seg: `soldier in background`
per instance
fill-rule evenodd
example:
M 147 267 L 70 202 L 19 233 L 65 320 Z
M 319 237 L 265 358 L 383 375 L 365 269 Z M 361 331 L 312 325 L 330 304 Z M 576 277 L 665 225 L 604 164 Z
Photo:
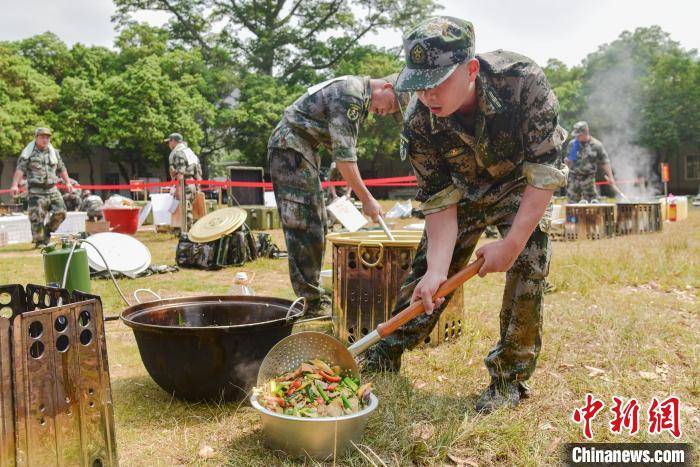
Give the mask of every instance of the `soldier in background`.
M 102 208 L 104 205 L 103 201 L 101 197 L 97 195 L 93 195 L 90 190 L 84 190 L 82 194 L 82 198 L 79 210 L 87 213 L 88 220 L 93 221 L 103 220 L 103 215 Z
M 63 199 L 59 191 L 56 187 L 60 176 L 69 193 L 73 192 L 73 187 L 64 164 L 58 151 L 50 143 L 51 129 L 40 127 L 35 130 L 35 140 L 28 144 L 21 153 L 13 179 L 11 187 L 11 195 L 16 197 L 19 193 L 19 184 L 26 175 L 28 191 L 27 197 L 28 209 L 28 215 L 31 226 L 33 240 L 37 248 L 47 245 L 50 239 L 50 234 L 56 230 L 66 217 L 66 211 Z M 49 220 L 45 222 L 48 214 Z
M 169 167 L 170 175 L 172 180 L 182 180 L 189 181 L 202 179 L 202 171 L 199 159 L 183 139 L 182 135 L 178 133 L 172 133 L 163 142 L 167 142 L 171 152 L 169 156 Z M 187 231 L 191 228 L 193 221 L 192 204 L 199 187 L 194 184 L 185 184 L 185 200 L 187 208 Z M 176 197 L 182 202 L 180 198 L 179 188 L 176 188 Z
M 529 58 L 503 50 L 475 55 L 474 30 L 470 22 L 450 17 L 434 17 L 423 22 L 403 38 L 406 64 L 396 84 L 398 91 L 416 91 L 404 114 L 401 153 L 409 157 L 418 183 L 417 199 L 426 218 L 425 232 L 414 258 L 411 271 L 401 286 L 394 312 L 400 311 L 414 301 L 422 301 L 426 311 L 366 352 L 365 370 L 399 371 L 403 352 L 414 347 L 429 335 L 451 296 L 433 302 L 433 297 L 441 284 L 467 264 L 484 229 L 489 225 L 495 225 L 503 238 L 483 245 L 474 254 L 483 261 L 478 275 L 506 271 L 500 314 L 500 338 L 484 360 L 491 381 L 476 401 L 476 410 L 483 412 L 514 406 L 531 393 L 526 382 L 534 372 L 541 345 L 543 296 L 551 255 L 548 209 L 554 190 L 565 185 L 567 170 L 559 158 L 566 133 L 558 124 L 558 103 L 541 68 Z
M 603 170 L 609 183 L 615 185 L 609 157 L 602 143 L 590 135 L 587 122 L 580 121 L 573 125 L 572 134 L 573 138 L 569 143 L 566 151 L 565 162 L 570 170 L 567 188 L 567 195 L 569 203 L 577 203 L 583 200 L 592 201 L 599 199 L 595 184 L 596 174 L 599 167 Z
M 73 187 L 73 191 L 69 193 L 65 187 L 59 188 L 59 190 L 62 194 L 62 195 L 66 209 L 69 212 L 79 211 L 81 202 L 82 194 L 82 190 L 77 186 L 79 185 L 77 181 L 69 177 L 69 180 Z
M 268 143 L 269 168 L 288 252 L 290 280 L 296 295 L 306 299 L 305 315 L 310 316 L 330 316 L 330 299 L 320 285 L 320 275 L 325 248 L 326 212 L 320 178 L 320 158 L 318 151 L 322 146 L 330 151 L 340 173 L 363 204 L 364 213 L 375 220 L 382 214 L 381 208 L 362 181 L 357 165 L 357 138 L 360 126 L 370 112 L 380 115 L 390 115 L 400 111 L 400 105 L 392 87 L 395 76 L 380 79 L 358 76 L 342 76 L 313 86 L 284 111 L 284 115 L 270 137 Z

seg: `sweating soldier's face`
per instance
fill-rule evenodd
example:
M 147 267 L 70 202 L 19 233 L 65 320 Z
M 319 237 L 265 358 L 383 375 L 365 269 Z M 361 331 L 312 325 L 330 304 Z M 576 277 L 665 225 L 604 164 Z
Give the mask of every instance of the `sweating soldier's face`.
M 41 150 L 45 150 L 48 145 L 50 140 L 50 136 L 45 134 L 41 134 L 41 135 L 36 136 L 35 143 L 37 147 Z
M 468 106 L 475 100 L 476 86 L 475 82 L 479 69 L 479 62 L 473 58 L 469 62 L 459 65 L 451 75 L 439 85 L 434 88 L 417 91 L 418 98 L 434 114 L 439 117 L 446 117 L 460 111 L 469 111 Z
M 375 114 L 382 116 L 392 114 L 399 110 L 396 96 L 392 84 L 384 81 L 384 84 L 379 88 L 372 91 L 370 103 L 369 107 L 369 111 Z
M 589 139 L 589 132 L 586 130 L 577 136 L 578 141 L 582 143 L 584 143 L 588 141 Z

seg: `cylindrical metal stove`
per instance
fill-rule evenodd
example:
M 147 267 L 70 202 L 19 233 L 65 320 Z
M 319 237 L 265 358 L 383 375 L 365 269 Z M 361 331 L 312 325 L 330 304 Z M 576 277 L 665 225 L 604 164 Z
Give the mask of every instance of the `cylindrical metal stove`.
M 612 237 L 615 232 L 615 204 L 600 203 L 598 204 L 568 204 L 565 206 L 566 212 L 565 231 L 564 240 L 580 240 L 584 239 L 595 240 Z
M 336 337 L 346 344 L 351 344 L 376 328 L 377 325 L 390 319 L 401 284 L 409 272 L 422 235 L 420 231 L 391 231 L 396 240 L 390 241 L 382 231 L 366 231 L 332 234 L 327 237 L 333 246 L 333 326 Z M 464 317 L 464 304 L 463 291 L 460 287 L 455 293 L 431 334 L 425 339 L 424 344 L 435 345 L 461 336 Z
M 661 206 L 661 202 L 639 202 L 635 203 L 617 203 L 617 234 L 620 235 L 646 233 L 656 232 L 661 231 L 663 227 Z

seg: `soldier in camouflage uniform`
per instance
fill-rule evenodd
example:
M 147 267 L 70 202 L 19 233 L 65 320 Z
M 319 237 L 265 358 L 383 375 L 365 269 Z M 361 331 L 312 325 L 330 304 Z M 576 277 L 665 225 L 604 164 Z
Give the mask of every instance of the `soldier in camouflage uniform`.
M 65 187 L 59 189 L 62 195 L 67 212 L 72 212 L 80 210 L 80 207 L 82 195 L 82 190 L 77 186 L 79 185 L 77 181 L 69 177 L 69 180 L 73 187 L 73 191 L 69 193 Z
M 79 211 L 87 212 L 88 220 L 93 221 L 103 220 L 103 213 L 102 208 L 104 205 L 103 201 L 101 197 L 97 195 L 93 195 L 90 190 L 85 190 L 82 194 L 82 199 Z
M 401 154 L 409 158 L 418 181 L 417 199 L 426 218 L 426 229 L 413 263 L 412 271 L 401 286 L 394 312 L 398 312 L 414 301 L 422 300 L 427 311 L 365 353 L 365 371 L 399 371 L 402 353 L 422 342 L 431 331 L 450 298 L 433 301 L 433 297 L 441 283 L 467 264 L 484 229 L 491 224 L 497 227 L 503 239 L 488 243 L 475 252 L 484 262 L 478 274 L 507 272 L 500 318 L 500 339 L 484 360 L 492 381 L 477 401 L 477 411 L 488 412 L 503 406 L 515 406 L 530 391 L 525 382 L 534 371 L 541 344 L 543 290 L 551 255 L 547 210 L 554 190 L 566 183 L 566 167 L 561 163 L 560 152 L 566 133 L 558 124 L 558 103 L 540 67 L 527 57 L 502 50 L 475 56 L 473 26 L 467 21 L 449 17 L 436 17 L 425 21 L 403 38 L 407 64 L 396 83 L 399 91 L 417 91 L 405 111 Z
M 567 195 L 569 203 L 577 203 L 583 200 L 592 201 L 598 198 L 595 183 L 596 176 L 599 166 L 604 171 L 609 182 L 614 185 L 615 181 L 612 172 L 609 158 L 602 143 L 598 140 L 590 136 L 588 124 L 584 120 L 575 124 L 571 133 L 573 137 L 567 148 L 565 161 L 570 170 L 567 188 Z
M 290 276 L 294 291 L 298 296 L 306 298 L 306 315 L 326 315 L 330 313 L 330 300 L 320 285 L 320 275 L 325 246 L 326 214 L 319 173 L 320 165 L 319 149 L 324 146 L 331 154 L 340 172 L 363 204 L 364 213 L 375 219 L 381 214 L 381 208 L 362 181 L 357 166 L 356 142 L 360 126 L 369 112 L 381 115 L 393 114 L 399 111 L 399 104 L 393 89 L 392 77 L 381 79 L 357 76 L 343 76 L 313 86 L 285 110 L 283 117 L 268 140 L 269 168 L 287 246 Z
M 18 184 L 26 175 L 28 191 L 27 197 L 28 215 L 31 226 L 33 240 L 36 247 L 43 247 L 49 242 L 51 233 L 57 229 L 66 217 L 66 211 L 62 196 L 56 186 L 60 175 L 69 193 L 73 191 L 73 187 L 68 176 L 68 173 L 59 153 L 50 143 L 51 131 L 47 128 L 38 128 L 35 132 L 35 140 L 27 145 L 20 155 L 11 187 L 11 192 L 14 197 L 19 191 Z M 46 215 L 50 216 L 47 224 Z
M 171 150 L 169 157 L 169 167 L 171 178 L 174 180 L 186 179 L 184 180 L 202 180 L 202 170 L 198 158 L 183 140 L 182 134 L 176 133 L 172 133 L 163 142 L 167 142 Z M 191 228 L 193 221 L 192 204 L 198 188 L 196 184 L 185 184 L 185 201 L 187 204 L 187 231 Z

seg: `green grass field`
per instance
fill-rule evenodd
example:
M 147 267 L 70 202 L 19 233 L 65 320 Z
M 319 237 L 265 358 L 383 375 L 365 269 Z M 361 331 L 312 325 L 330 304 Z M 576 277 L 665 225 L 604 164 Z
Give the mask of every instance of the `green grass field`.
M 372 377 L 381 405 L 370 420 L 361 446 L 336 462 L 340 465 L 557 465 L 564 443 L 582 440 L 580 427 L 571 421 L 572 410 L 582 405 L 587 391 L 606 402 L 606 409 L 594 420 L 595 441 L 626 442 L 673 441 L 669 434 L 653 436 L 646 433 L 646 411 L 651 397 L 679 396 L 682 404 L 682 440 L 700 446 L 700 211 L 694 210 L 687 221 L 665 225 L 662 233 L 571 243 L 556 242 L 549 280 L 557 290 L 546 297 L 544 343 L 537 370 L 531 381 L 534 395 L 514 410 L 504 410 L 484 417 L 475 412 L 472 404 L 489 379 L 481 361 L 498 337 L 498 318 L 504 275 L 496 274 L 483 279 L 477 277 L 465 285 L 466 333 L 454 343 L 406 353 L 401 374 Z M 131 330 L 118 321 L 106 324 L 120 463 L 124 465 L 176 465 L 205 463 L 239 465 L 315 464 L 310 460 L 293 460 L 264 448 L 259 416 L 245 404 L 187 404 L 172 398 L 152 381 L 143 367 Z M 147 287 L 166 297 L 227 292 L 238 267 L 215 272 L 184 270 L 174 274 L 120 282 L 126 291 Z M 43 282 L 41 255 L 26 245 L 0 248 L 0 284 Z M 259 294 L 292 298 L 285 260 L 260 260 L 241 269 L 257 273 L 253 286 Z M 636 436 L 614 435 L 607 429 L 613 395 L 638 398 L 642 404 L 641 431 Z M 175 239 L 164 234 L 144 233 L 137 236 L 149 246 L 156 264 L 174 264 Z M 124 305 L 109 281 L 93 281 L 93 292 L 101 294 L 108 314 L 118 314 Z M 276 241 L 283 246 L 280 231 L 273 232 Z M 203 447 L 211 448 L 205 457 L 199 454 Z

